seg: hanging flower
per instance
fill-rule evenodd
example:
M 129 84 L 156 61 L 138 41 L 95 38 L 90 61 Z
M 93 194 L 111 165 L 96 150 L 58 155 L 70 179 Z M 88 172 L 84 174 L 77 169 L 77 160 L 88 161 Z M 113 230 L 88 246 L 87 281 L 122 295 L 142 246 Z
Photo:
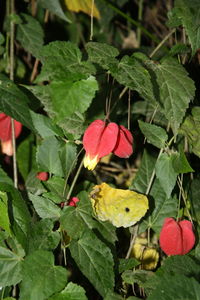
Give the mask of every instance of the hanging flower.
M 47 181 L 49 176 L 50 175 L 46 172 L 38 172 L 36 176 L 40 181 Z
M 68 206 L 72 206 L 76 207 L 76 203 L 80 201 L 79 200 L 77 197 L 72 197 L 69 202 L 68 205 Z
M 73 198 L 70 198 L 69 203 L 68 201 L 62 202 L 60 203 L 60 207 L 63 208 L 65 206 L 71 206 L 76 207 L 76 203 L 80 201 L 79 198 L 75 197 L 71 197 Z
M 168 255 L 183 255 L 188 253 L 193 247 L 195 243 L 195 236 L 192 228 L 192 224 L 191 222 L 187 220 L 183 220 L 179 222 L 176 221 L 172 218 L 166 218 L 160 233 L 160 246 L 164 253 Z
M 148 244 L 148 242 L 146 238 L 137 237 L 135 240 L 135 242 L 132 249 L 131 255 L 141 262 L 141 265 L 142 269 L 148 270 L 152 270 L 155 269 L 159 260 L 159 254 L 157 250 L 153 247 L 149 247 Z
M 2 153 L 4 153 L 10 156 L 14 155 L 13 154 L 12 141 L 12 132 L 11 121 L 11 117 L 3 113 L 0 113 L 0 136 Z M 20 134 L 22 130 L 22 124 L 19 122 L 15 120 L 14 119 L 15 135 L 16 139 Z
M 92 122 L 86 130 L 83 137 L 83 145 L 86 152 L 84 162 L 84 166 L 88 168 L 89 170 L 93 170 L 101 158 L 111 153 L 112 152 L 116 155 L 122 158 L 126 158 L 130 156 L 133 152 L 132 147 L 133 137 L 129 130 L 123 126 L 119 126 L 115 123 L 110 123 L 106 124 L 103 120 L 96 120 Z

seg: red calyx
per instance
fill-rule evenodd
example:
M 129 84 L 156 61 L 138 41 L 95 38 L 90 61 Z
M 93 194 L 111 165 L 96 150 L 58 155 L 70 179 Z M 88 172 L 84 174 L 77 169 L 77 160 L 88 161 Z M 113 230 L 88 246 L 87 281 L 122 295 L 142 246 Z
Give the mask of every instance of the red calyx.
M 39 180 L 43 181 L 47 181 L 49 176 L 50 175 L 46 172 L 38 172 L 36 176 Z
M 86 130 L 83 137 L 83 145 L 86 152 L 86 156 L 84 162 L 84 166 L 91 170 L 94 169 L 100 158 L 109 154 L 112 152 L 116 155 L 120 157 L 125 158 L 129 157 L 133 152 L 132 148 L 133 138 L 131 132 L 123 126 L 119 126 L 115 123 L 110 123 L 106 124 L 103 120 L 96 120 L 92 122 Z
M 1 113 L 0 114 L 0 138 L 2 142 L 7 141 L 12 139 L 11 121 L 11 117 L 6 115 L 7 114 Z M 20 134 L 22 130 L 22 124 L 19 122 L 15 120 L 14 119 L 15 133 L 15 137 L 17 138 Z
M 184 221 L 177 222 L 172 218 L 166 218 L 160 233 L 160 246 L 164 253 L 168 255 L 183 255 L 189 252 L 193 247 L 195 243 L 195 236 L 192 228 L 192 224 L 191 222 L 187 220 L 182 220 Z

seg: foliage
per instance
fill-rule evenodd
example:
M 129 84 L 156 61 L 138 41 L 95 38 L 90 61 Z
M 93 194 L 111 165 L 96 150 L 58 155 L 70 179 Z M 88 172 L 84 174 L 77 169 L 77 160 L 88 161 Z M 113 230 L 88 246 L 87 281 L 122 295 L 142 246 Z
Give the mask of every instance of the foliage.
M 3 154 L 3 140 L 0 155 L 0 299 L 34 300 L 137 299 L 154 300 L 199 299 L 200 289 L 199 269 L 200 259 L 200 207 L 199 203 L 200 113 L 199 94 L 200 5 L 198 0 L 175 0 L 171 8 L 163 1 L 143 1 L 115 0 L 75 1 L 43 0 L 21 1 L 7 0 L 3 5 L 0 38 L 0 111 L 23 124 L 23 130 L 15 145 L 13 157 Z M 84 153 L 81 139 L 87 126 L 97 119 L 105 120 L 105 124 L 114 122 L 129 129 L 134 136 L 133 155 L 126 159 L 110 155 L 101 159 L 94 171 L 83 168 Z M 186 255 L 166 257 L 159 246 L 159 235 L 165 218 L 186 219 L 192 222 L 196 238 L 194 249 Z M 130 200 L 115 199 L 108 194 L 97 200 L 95 189 L 103 183 L 109 184 L 112 190 L 125 190 L 132 196 Z M 113 216 L 121 211 L 119 226 L 124 223 L 124 215 L 130 211 L 128 201 L 137 223 L 127 228 L 113 226 Z M 152 270 L 144 269 L 142 254 L 148 249 L 157 254 L 158 260 Z M 136 238 L 146 241 L 141 243 L 138 258 L 134 257 L 132 249 Z M 142 213 L 137 202 L 147 197 L 149 207 L 146 214 Z M 37 177 L 37 172 L 48 172 L 48 181 L 40 181 Z M 98 218 L 97 201 L 102 215 L 107 208 L 110 218 Z M 70 197 L 78 197 L 79 201 L 73 206 L 68 205 Z

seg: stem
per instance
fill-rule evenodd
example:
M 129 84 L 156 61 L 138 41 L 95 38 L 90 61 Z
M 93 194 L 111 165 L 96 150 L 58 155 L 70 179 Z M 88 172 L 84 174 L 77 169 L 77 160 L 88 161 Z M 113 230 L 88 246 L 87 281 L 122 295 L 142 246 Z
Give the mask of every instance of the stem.
M 155 54 L 162 46 L 166 41 L 176 30 L 175 28 L 168 33 L 168 34 L 158 45 L 152 52 L 149 56 L 151 59 Z
M 94 0 L 92 0 L 91 13 L 91 17 L 90 32 L 90 40 L 94 39 L 93 38 L 93 19 L 94 5 Z
M 137 237 L 138 229 L 139 225 L 138 224 L 134 226 L 134 234 L 133 234 L 130 242 L 129 249 L 128 250 L 125 258 L 128 259 L 130 256 L 132 249 L 133 245 L 135 241 L 136 235 Z
M 138 20 L 140 23 L 142 19 L 143 5 L 143 0 L 139 0 L 138 15 Z M 138 46 L 140 49 L 141 41 L 141 28 L 139 27 L 137 27 L 137 36 Z
M 131 99 L 130 95 L 131 93 L 129 88 L 128 97 L 128 130 L 130 130 L 130 123 L 131 109 L 130 99 Z
M 71 172 L 74 167 L 74 165 L 79 156 L 83 150 L 85 148 L 82 148 L 79 152 L 76 157 L 72 163 L 68 173 L 68 175 L 65 180 L 65 183 L 63 191 L 63 197 L 65 197 L 65 195 L 67 184 L 69 177 L 69 176 Z
M 159 41 L 156 36 L 152 34 L 144 27 L 138 22 L 133 19 L 129 16 L 124 13 L 119 9 L 115 6 L 109 2 L 107 1 L 109 0 L 100 0 L 103 2 L 114 11 L 120 15 L 129 22 L 137 27 L 139 27 L 143 33 L 145 35 L 151 39 L 153 41 L 158 44 L 160 43 L 160 39 Z
M 10 26 L 10 53 L 9 57 L 10 67 L 10 80 L 14 81 L 14 46 L 15 26 L 13 21 L 11 19 Z M 17 166 L 16 155 L 16 148 L 15 131 L 14 120 L 15 119 L 11 118 L 12 140 L 13 154 L 13 169 L 14 185 L 16 189 L 18 186 Z M 14 10 L 15 5 L 14 0 L 10 0 L 10 13 L 13 14 L 15 9 Z
M 68 199 L 66 200 L 69 200 L 72 193 L 74 187 L 79 175 L 81 170 L 83 166 L 83 164 L 84 158 L 83 158 L 78 169 L 76 174 L 72 183 L 69 191 L 66 198 Z

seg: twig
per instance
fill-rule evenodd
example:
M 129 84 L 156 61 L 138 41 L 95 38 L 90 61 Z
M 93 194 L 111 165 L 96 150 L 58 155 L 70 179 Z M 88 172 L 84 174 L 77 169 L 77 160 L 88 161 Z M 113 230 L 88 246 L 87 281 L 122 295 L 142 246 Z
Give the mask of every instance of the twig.
M 168 33 L 168 34 L 158 45 L 152 52 L 149 56 L 151 59 L 155 54 L 163 45 L 166 41 L 176 30 L 175 28 Z
M 139 0 L 138 11 L 138 20 L 140 23 L 142 19 L 143 5 L 143 0 Z M 139 27 L 137 27 L 137 35 L 138 47 L 140 47 L 141 41 L 141 28 Z
M 90 40 L 94 39 L 93 38 L 93 20 L 94 6 L 94 0 L 92 0 L 91 13 L 91 17 L 90 32 Z
M 131 253 L 133 245 L 135 241 L 135 239 L 137 236 L 138 230 L 138 226 L 139 228 L 138 224 L 134 226 L 134 234 L 132 236 L 129 247 L 128 251 L 125 258 L 128 259 Z
M 74 178 L 68 193 L 66 198 L 68 199 L 66 200 L 69 200 L 72 192 L 77 180 L 81 170 L 83 166 L 83 164 L 84 158 L 83 158 L 78 169 L 76 174 Z
M 9 58 L 10 66 L 9 70 L 10 72 L 10 80 L 14 81 L 14 43 L 15 27 L 14 23 L 11 19 L 10 26 L 10 54 Z M 16 155 L 16 148 L 15 131 L 14 120 L 15 119 L 11 118 L 11 122 L 12 138 L 13 156 L 13 169 L 14 185 L 16 189 L 18 186 L 17 166 Z M 14 14 L 14 0 L 10 0 L 10 13 L 13 14 Z

